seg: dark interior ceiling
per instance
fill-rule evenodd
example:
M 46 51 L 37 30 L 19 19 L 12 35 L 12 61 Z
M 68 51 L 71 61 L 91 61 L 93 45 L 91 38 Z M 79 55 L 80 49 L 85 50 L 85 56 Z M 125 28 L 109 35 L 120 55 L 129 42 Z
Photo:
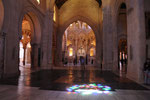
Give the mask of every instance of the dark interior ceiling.
M 60 9 L 63 4 L 67 1 L 69 0 L 55 0 L 56 6 L 57 4 L 58 9 Z M 96 0 L 99 4 L 100 7 L 102 5 L 102 1 L 100 0 Z

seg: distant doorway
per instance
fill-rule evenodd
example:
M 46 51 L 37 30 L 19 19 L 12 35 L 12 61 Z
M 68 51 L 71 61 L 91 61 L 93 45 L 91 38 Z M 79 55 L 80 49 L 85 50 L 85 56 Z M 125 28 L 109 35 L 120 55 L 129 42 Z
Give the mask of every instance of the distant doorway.
M 125 72 L 126 74 L 127 70 L 127 58 L 128 60 L 127 51 L 127 40 L 125 39 L 121 39 L 119 42 L 119 51 L 118 49 L 119 53 L 119 65 L 118 69 L 121 71 Z
M 118 19 L 117 32 L 118 42 L 117 40 L 118 44 L 118 70 L 122 72 L 127 73 L 127 64 L 128 60 L 127 47 L 128 47 L 127 44 L 127 35 L 128 37 L 127 32 L 127 13 L 126 4 L 124 3 L 123 2 L 120 6 L 118 15 Z
M 64 36 L 63 34 L 62 51 L 62 61 L 65 66 L 80 66 L 82 62 L 83 64 L 89 66 L 93 66 L 95 65 L 96 51 L 96 40 L 94 32 L 90 26 L 84 22 L 80 21 L 77 21 L 73 23 L 65 30 Z M 82 61 L 81 63 L 81 59 L 82 57 Z
M 22 22 L 22 39 L 20 41 L 20 45 L 19 43 L 20 49 L 19 56 L 20 64 L 19 62 L 20 66 L 23 66 L 30 67 L 31 63 L 31 25 L 29 20 L 27 19 L 30 18 L 26 15 L 25 15 Z

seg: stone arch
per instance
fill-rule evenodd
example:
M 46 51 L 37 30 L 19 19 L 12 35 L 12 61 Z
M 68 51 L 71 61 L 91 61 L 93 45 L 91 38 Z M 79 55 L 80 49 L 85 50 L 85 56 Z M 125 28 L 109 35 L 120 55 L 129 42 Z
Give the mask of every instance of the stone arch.
M 127 36 L 125 35 L 122 35 L 118 36 L 118 43 L 120 39 L 127 39 Z
M 36 67 L 41 65 L 41 43 L 42 37 L 41 33 L 42 35 L 42 31 L 41 27 L 43 23 L 42 22 L 42 15 L 37 11 L 33 8 L 29 6 L 27 7 L 24 8 L 26 9 L 23 9 L 21 14 L 20 15 L 18 26 L 18 37 L 20 41 L 22 37 L 22 23 L 24 16 L 27 16 L 29 20 L 28 20 L 30 24 L 31 28 L 31 49 L 32 47 L 31 54 L 31 67 Z
M 101 8 L 99 6 L 98 2 L 95 0 L 68 0 L 70 1 L 66 1 L 59 10 L 59 14 L 61 15 L 59 18 L 59 24 L 62 25 L 69 20 L 75 17 L 81 16 L 82 17 L 87 18 L 94 23 L 98 24 L 96 25 L 100 24 L 101 18 L 102 17 L 100 13 L 101 13 Z
M 64 32 L 70 24 L 78 20 L 79 20 L 86 23 L 91 27 L 95 34 L 95 35 L 97 38 L 100 37 L 100 35 L 103 33 L 100 34 L 98 29 L 99 29 L 97 24 L 94 23 L 89 19 L 85 17 L 81 16 L 76 16 L 71 18 L 66 22 L 65 23 L 65 24 L 60 26 L 59 32 L 61 37 L 63 36 Z M 99 39 L 96 39 L 97 42 Z M 101 37 L 101 38 L 102 38 L 103 37 Z
M 4 18 L 4 8 L 2 0 L 0 0 L 0 31 L 1 31 Z
M 33 22 L 33 28 L 34 26 L 33 30 L 34 34 L 33 32 L 35 38 L 33 39 L 34 41 L 32 42 L 39 44 L 41 42 L 41 38 L 42 28 L 41 30 L 42 22 L 42 16 L 39 16 L 41 15 L 37 13 L 39 12 L 35 11 L 32 7 L 25 7 L 25 10 L 24 8 L 21 14 L 19 19 L 18 32 L 19 39 L 21 39 L 22 35 L 22 22 L 25 15 L 28 15 L 30 17 L 32 24 Z
M 118 9 L 117 20 L 117 30 L 118 40 L 119 38 L 120 37 L 121 37 L 126 36 L 127 39 L 127 10 L 126 5 L 124 2 L 123 2 L 122 2 L 119 7 Z M 126 34 L 119 34 L 121 35 L 118 34 L 119 30 L 118 29 L 119 27 L 123 28 L 120 30 L 125 30 L 124 33 L 126 33 Z M 124 38 L 125 38 L 125 37 L 124 37 Z
M 116 23 L 118 17 L 119 11 L 119 9 L 122 3 L 126 4 L 126 10 L 127 8 L 128 7 L 126 3 L 128 1 L 124 0 L 111 0 L 110 5 L 112 9 L 111 11 L 113 18 L 114 22 L 115 25 Z M 115 27 L 116 25 L 113 26 Z
M 89 19 L 85 17 L 81 16 L 76 16 L 69 19 L 69 20 L 62 25 L 59 26 L 58 36 L 59 35 L 58 37 L 57 35 L 57 40 L 59 40 L 59 42 L 57 42 L 57 50 L 59 47 L 59 51 L 57 51 L 57 55 L 59 58 L 55 58 L 58 59 L 59 59 L 59 60 L 60 62 L 60 57 L 61 53 L 60 55 L 61 50 L 62 46 L 61 48 L 62 45 L 60 45 L 62 42 L 62 38 L 65 31 L 70 24 L 74 22 L 79 20 L 84 22 L 88 24 L 92 29 L 94 32 L 96 39 L 96 56 L 97 54 L 96 58 L 98 62 L 99 66 L 101 62 L 101 60 L 102 60 L 100 56 L 102 56 L 102 33 L 100 33 L 100 29 L 97 24 L 94 23 Z

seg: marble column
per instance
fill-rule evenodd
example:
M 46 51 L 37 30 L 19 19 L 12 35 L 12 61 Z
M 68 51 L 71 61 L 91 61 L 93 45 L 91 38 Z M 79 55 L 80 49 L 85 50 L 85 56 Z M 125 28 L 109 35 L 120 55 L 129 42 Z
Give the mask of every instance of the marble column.
M 128 0 L 128 5 L 127 16 L 127 20 L 128 36 L 128 40 L 127 38 L 128 44 L 128 60 L 127 73 L 127 77 L 140 83 L 143 82 L 143 67 L 146 57 L 146 44 L 145 27 L 145 23 L 144 6 L 144 1 L 142 0 L 134 0 L 134 2 L 130 0 Z

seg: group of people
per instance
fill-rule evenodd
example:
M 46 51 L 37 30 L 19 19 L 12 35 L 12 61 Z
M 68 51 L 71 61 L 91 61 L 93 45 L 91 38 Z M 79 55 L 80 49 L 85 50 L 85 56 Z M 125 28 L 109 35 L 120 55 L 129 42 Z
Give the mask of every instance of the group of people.
M 147 60 L 144 64 L 144 70 L 143 68 L 144 74 L 144 83 L 146 84 L 150 84 L 150 60 Z
M 121 70 L 126 73 L 127 71 L 127 58 L 123 59 L 124 58 L 120 59 L 120 63 L 119 64 L 118 69 Z
M 122 66 L 125 64 L 126 66 L 127 64 L 127 58 L 123 59 L 123 57 L 120 61 Z
M 88 65 L 88 58 L 86 57 L 80 56 L 81 57 L 79 58 L 78 60 L 76 56 L 71 62 L 72 64 L 73 63 L 74 66 L 78 64 L 82 65 L 80 66 L 87 65 Z M 66 64 L 70 63 L 70 61 L 68 61 L 68 58 L 64 58 L 62 61 L 64 65 L 68 65 Z M 91 62 L 92 66 L 94 64 L 94 60 L 92 58 Z

